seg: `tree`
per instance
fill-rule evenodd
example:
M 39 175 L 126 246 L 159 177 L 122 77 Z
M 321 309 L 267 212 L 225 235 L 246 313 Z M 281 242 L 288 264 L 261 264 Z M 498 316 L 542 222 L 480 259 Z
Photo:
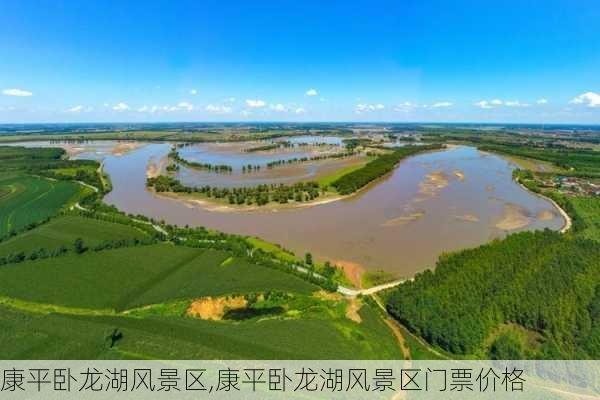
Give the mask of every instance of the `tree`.
M 313 265 L 313 258 L 311 253 L 306 253 L 305 258 L 305 263 L 308 265 Z
M 73 245 L 75 253 L 80 254 L 84 253 L 87 249 L 87 248 L 81 238 L 77 238 L 74 242 L 74 245 Z

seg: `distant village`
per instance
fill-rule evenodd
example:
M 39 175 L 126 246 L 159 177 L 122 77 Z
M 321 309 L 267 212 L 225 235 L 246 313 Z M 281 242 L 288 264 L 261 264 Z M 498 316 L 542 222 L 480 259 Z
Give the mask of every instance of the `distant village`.
M 560 176 L 560 175 L 550 179 L 543 180 L 542 186 L 556 188 L 560 193 L 576 196 L 578 195 L 583 196 L 600 196 L 600 179 L 595 179 L 574 177 Z

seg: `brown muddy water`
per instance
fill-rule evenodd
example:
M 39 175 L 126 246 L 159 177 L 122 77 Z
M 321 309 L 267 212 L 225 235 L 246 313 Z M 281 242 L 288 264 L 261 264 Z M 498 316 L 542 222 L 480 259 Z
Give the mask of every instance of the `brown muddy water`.
M 118 157 L 104 150 L 104 170 L 109 174 L 113 184 L 113 191 L 106 196 L 105 201 L 127 212 L 145 215 L 179 225 L 202 226 L 227 232 L 255 236 L 280 244 L 300 255 L 308 251 L 319 259 L 342 263 L 357 264 L 369 270 L 382 269 L 406 278 L 423 269 L 432 267 L 441 253 L 476 246 L 515 231 L 548 228 L 558 230 L 564 225 L 564 220 L 550 202 L 526 191 L 513 181 L 511 176 L 514 166 L 508 161 L 498 156 L 480 152 L 474 148 L 463 146 L 417 155 L 404 160 L 391 174 L 355 196 L 331 203 L 296 209 L 222 212 L 205 210 L 201 205 L 157 196 L 145 189 L 146 168 L 151 160 L 158 161 L 168 153 L 171 144 L 148 144 Z

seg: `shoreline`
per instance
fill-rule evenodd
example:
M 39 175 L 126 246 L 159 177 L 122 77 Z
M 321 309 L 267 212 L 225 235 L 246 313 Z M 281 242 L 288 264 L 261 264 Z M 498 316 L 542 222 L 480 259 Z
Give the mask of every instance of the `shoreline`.
M 572 226 L 572 220 L 571 218 L 562 207 L 561 207 L 552 199 L 546 196 L 541 193 L 534 192 L 530 190 L 517 179 L 511 179 L 515 182 L 523 189 L 528 192 L 551 203 L 559 213 L 563 217 L 564 223 L 563 227 L 559 231 L 559 233 L 563 234 L 570 230 Z M 513 162 L 505 154 L 497 152 L 484 151 L 477 149 L 482 153 L 492 154 L 501 157 L 509 162 Z
M 559 231 L 559 233 L 563 234 L 567 232 L 572 226 L 572 220 L 571 218 L 562 207 L 561 207 L 552 199 L 540 193 L 534 192 L 530 190 L 518 180 L 515 179 L 515 182 L 522 188 L 528 192 L 550 202 L 555 208 L 563 218 L 564 222 L 563 227 Z

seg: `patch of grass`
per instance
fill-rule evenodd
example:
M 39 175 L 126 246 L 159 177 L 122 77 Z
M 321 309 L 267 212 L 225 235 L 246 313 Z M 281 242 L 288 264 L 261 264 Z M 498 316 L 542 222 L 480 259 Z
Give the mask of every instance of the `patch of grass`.
M 60 209 L 71 202 L 81 189 L 79 184 L 65 181 L 58 181 L 27 175 L 16 175 L 0 180 L 0 187 L 5 194 L 0 200 L 0 238 L 13 230 L 18 231 L 33 223 L 37 223 L 57 214 Z
M 362 168 L 370 161 L 372 161 L 375 157 L 368 156 L 364 160 L 364 162 L 359 163 L 346 166 L 335 171 L 334 173 L 320 177 L 317 181 L 321 187 L 326 187 L 330 186 L 333 182 L 337 180 L 343 176 L 350 173 Z
M 82 238 L 87 247 L 92 247 L 104 241 L 111 241 L 125 239 L 142 239 L 147 238 L 148 234 L 131 226 L 78 216 L 71 216 L 67 215 L 56 218 L 43 225 L 0 243 L 0 255 L 13 254 L 20 252 L 28 253 L 41 248 L 49 250 L 54 250 L 64 245 L 70 247 L 77 238 Z
M 363 274 L 361 278 L 362 280 L 362 284 L 363 288 L 367 288 L 387 283 L 393 281 L 397 279 L 396 275 L 387 271 L 378 270 L 376 271 L 368 271 Z
M 217 295 L 278 290 L 305 293 L 315 291 L 316 287 L 299 278 L 277 271 L 238 260 L 227 268 L 221 268 L 220 264 L 229 257 L 228 253 L 210 250 L 203 250 L 166 244 L 150 245 L 98 252 L 88 252 L 81 255 L 71 255 L 5 266 L 0 269 L 0 295 L 40 303 L 92 309 L 114 309 L 119 310 L 178 299 Z
M 278 258 L 286 261 L 293 262 L 298 262 L 302 260 L 290 252 L 282 248 L 278 245 L 268 242 L 256 237 L 248 237 L 246 240 L 256 248 L 268 253 L 272 254 Z
M 189 318 L 146 315 L 142 318 L 122 315 L 95 315 L 40 314 L 25 312 L 0 305 L 0 354 L 3 359 L 116 359 L 120 358 L 191 359 L 369 359 L 377 358 L 388 359 L 400 358 L 391 335 L 370 318 L 370 310 L 366 309 L 360 315 L 365 322 L 358 324 L 347 319 L 313 318 L 248 320 L 243 322 L 205 321 Z M 106 337 L 116 328 L 124 337 L 111 349 Z
M 568 199 L 574 209 L 576 214 L 585 222 L 585 227 L 577 233 L 585 238 L 597 241 L 600 241 L 600 198 L 596 197 L 572 197 Z

